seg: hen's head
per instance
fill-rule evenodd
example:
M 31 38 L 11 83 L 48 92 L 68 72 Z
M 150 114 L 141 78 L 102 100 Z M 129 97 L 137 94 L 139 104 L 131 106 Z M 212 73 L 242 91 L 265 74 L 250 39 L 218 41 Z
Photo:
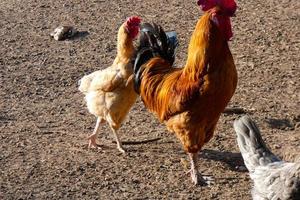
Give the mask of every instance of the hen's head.
M 198 0 L 197 3 L 201 8 L 204 11 L 208 11 L 212 13 L 213 21 L 218 25 L 220 29 L 224 34 L 227 40 L 228 40 L 233 36 L 231 28 L 230 17 L 234 16 L 237 6 L 234 0 Z
M 124 24 L 124 26 L 127 32 L 132 39 L 135 39 L 137 36 L 139 32 L 140 28 L 141 18 L 140 18 L 136 16 L 131 16 L 133 17 L 129 17 Z

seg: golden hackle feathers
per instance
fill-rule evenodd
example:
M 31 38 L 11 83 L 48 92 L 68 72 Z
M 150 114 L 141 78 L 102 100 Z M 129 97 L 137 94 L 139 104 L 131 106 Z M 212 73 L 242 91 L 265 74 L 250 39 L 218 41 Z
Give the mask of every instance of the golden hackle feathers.
M 128 62 L 128 61 L 134 54 L 134 50 L 133 39 L 130 37 L 129 36 L 127 31 L 125 27 L 125 23 L 123 23 L 119 29 L 117 39 L 117 57 L 123 62 Z
M 208 12 L 199 20 L 189 43 L 188 56 L 185 67 L 181 69 L 174 68 L 166 61 L 159 57 L 153 58 L 145 64 L 145 70 L 143 73 L 143 79 L 141 85 L 141 96 L 145 104 L 152 112 L 156 113 L 161 122 L 169 118 L 170 116 L 184 108 L 187 101 L 192 98 L 195 91 L 199 91 L 199 87 L 201 87 L 201 80 L 205 74 L 207 61 L 209 58 L 208 54 L 210 38 L 210 32 L 213 25 L 211 21 L 211 13 Z

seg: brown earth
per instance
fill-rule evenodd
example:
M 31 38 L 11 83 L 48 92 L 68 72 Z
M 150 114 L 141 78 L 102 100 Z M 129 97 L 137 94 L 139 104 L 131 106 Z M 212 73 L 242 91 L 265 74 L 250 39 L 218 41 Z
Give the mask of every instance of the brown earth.
M 103 126 L 99 141 L 103 147 L 103 151 L 87 150 L 87 136 L 92 132 L 95 122 L 95 117 L 88 113 L 82 96 L 77 89 L 77 82 L 83 75 L 110 65 L 115 55 L 117 29 L 128 16 L 139 15 L 146 21 L 154 21 L 163 25 L 166 30 L 176 30 L 179 36 L 180 45 L 177 57 L 177 65 L 183 64 L 186 57 L 186 48 L 195 24 L 201 13 L 195 1 L 159 0 L 147 1 L 135 0 L 113 1 L 93 0 L 89 1 L 75 0 L 40 1 L 36 0 L 1 0 L 0 5 L 0 84 L 0 128 L 1 132 L 0 151 L 0 199 L 200 199 L 250 199 L 251 182 L 247 172 L 235 169 L 243 163 L 236 144 L 232 123 L 241 114 L 226 114 L 222 115 L 213 139 L 206 146 L 200 157 L 199 166 L 203 174 L 213 175 L 216 183 L 210 187 L 197 187 L 192 185 L 190 177 L 185 175 L 187 158 L 178 140 L 146 110 L 139 99 L 130 112 L 129 119 L 120 130 L 123 141 L 143 141 L 157 138 L 160 140 L 139 144 L 125 144 L 128 153 L 124 156 L 116 150 L 111 132 L 107 126 Z M 240 0 L 236 18 L 233 18 L 234 39 L 230 44 L 239 75 L 238 87 L 230 106 L 243 107 L 262 129 L 263 137 L 275 153 L 287 160 L 292 161 L 299 155 L 300 147 L 300 86 L 299 82 L 300 14 L 300 0 Z M 82 32 L 81 36 L 72 40 L 57 42 L 49 37 L 49 33 L 60 24 L 72 25 Z

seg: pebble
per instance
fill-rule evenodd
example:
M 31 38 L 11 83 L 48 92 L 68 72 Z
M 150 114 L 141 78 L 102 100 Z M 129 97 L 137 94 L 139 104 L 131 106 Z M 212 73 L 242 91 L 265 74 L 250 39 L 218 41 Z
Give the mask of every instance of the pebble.
M 57 27 L 51 34 L 50 32 L 50 36 L 52 36 L 55 40 L 59 41 L 67 39 L 72 38 L 77 32 L 75 28 L 71 26 L 61 26 Z

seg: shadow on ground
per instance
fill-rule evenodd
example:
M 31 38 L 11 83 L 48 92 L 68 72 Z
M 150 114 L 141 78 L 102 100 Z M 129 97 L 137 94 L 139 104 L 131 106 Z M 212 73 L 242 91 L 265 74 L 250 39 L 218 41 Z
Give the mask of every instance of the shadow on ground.
M 243 172 L 247 172 L 247 170 L 242 157 L 240 153 L 224 152 L 213 150 L 205 149 L 200 153 L 201 158 L 210 160 L 219 161 L 224 163 L 233 171 Z

